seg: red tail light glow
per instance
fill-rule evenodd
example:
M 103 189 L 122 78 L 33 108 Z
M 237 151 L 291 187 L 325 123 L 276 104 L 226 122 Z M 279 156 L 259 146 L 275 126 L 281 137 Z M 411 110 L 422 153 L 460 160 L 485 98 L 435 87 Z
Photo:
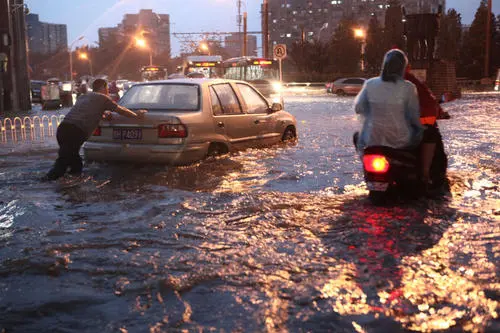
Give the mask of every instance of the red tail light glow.
M 101 127 L 97 127 L 92 134 L 92 136 L 101 136 Z
M 186 127 L 182 124 L 160 124 L 158 127 L 158 137 L 161 138 L 183 138 L 187 137 L 187 131 Z
M 380 155 L 366 155 L 363 157 L 363 161 L 364 167 L 367 172 L 376 173 L 386 173 L 389 169 L 389 163 L 385 157 L 386 156 Z

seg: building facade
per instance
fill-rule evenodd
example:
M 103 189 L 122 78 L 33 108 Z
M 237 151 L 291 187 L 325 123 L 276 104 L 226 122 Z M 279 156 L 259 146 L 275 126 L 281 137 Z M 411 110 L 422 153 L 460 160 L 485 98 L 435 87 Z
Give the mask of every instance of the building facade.
M 54 53 L 58 51 L 67 49 L 68 44 L 67 37 L 67 26 L 63 24 L 56 24 L 41 22 L 37 14 L 28 14 L 26 17 L 26 21 L 29 51 L 33 53 L 48 54 Z
M 110 28 L 99 28 L 98 30 L 99 44 L 100 47 L 105 47 L 107 43 L 111 41 L 119 38 L 119 28 L 117 27 L 112 27 Z
M 171 51 L 170 28 L 170 18 L 168 14 L 158 14 L 149 9 L 143 9 L 137 14 L 126 14 L 120 24 L 116 27 L 99 29 L 99 39 L 100 45 L 104 45 L 109 40 L 110 36 L 115 35 L 118 40 L 131 39 L 138 35 L 143 35 L 151 49 L 154 55 L 162 54 L 170 58 Z
M 285 44 L 289 46 L 295 41 L 306 41 L 315 40 L 326 41 L 331 38 L 342 18 L 351 18 L 357 21 L 360 27 L 367 27 L 372 16 L 376 16 L 379 22 L 384 23 L 386 10 L 389 6 L 388 0 L 269 0 L 268 24 L 270 48 L 275 44 Z M 445 6 L 445 0 L 402 0 L 401 4 L 406 8 L 408 14 L 415 13 L 432 12 L 436 13 L 439 5 Z M 266 31 L 263 26 L 262 31 Z M 264 24 L 264 18 L 261 23 Z
M 229 57 L 238 57 L 242 56 L 243 40 L 243 33 L 241 34 L 232 34 L 225 37 L 224 42 L 225 49 Z M 247 35 L 247 52 L 246 56 L 257 56 L 257 37 L 253 35 Z
M 406 0 L 402 1 L 408 15 L 409 14 L 432 13 L 437 13 L 440 5 L 445 11 L 446 0 Z

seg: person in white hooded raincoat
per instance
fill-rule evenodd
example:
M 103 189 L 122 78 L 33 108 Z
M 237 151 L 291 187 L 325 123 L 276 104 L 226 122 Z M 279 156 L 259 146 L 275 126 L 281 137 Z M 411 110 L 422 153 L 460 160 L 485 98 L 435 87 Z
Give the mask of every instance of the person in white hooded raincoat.
M 355 100 L 355 111 L 360 117 L 362 127 L 356 142 L 357 149 L 362 156 L 364 148 L 372 146 L 384 146 L 399 149 L 409 149 L 416 148 L 422 139 L 423 129 L 420 120 L 419 101 L 416 87 L 411 82 L 404 80 L 404 72 L 408 62 L 406 55 L 400 50 L 394 49 L 387 52 L 384 58 L 381 76 L 367 80 Z

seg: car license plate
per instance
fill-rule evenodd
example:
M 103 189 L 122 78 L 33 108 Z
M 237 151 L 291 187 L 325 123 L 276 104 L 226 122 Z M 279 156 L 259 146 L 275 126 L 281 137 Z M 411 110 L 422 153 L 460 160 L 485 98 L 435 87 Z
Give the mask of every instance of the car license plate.
M 118 140 L 141 140 L 142 138 L 142 129 L 130 129 L 114 128 L 113 131 L 113 139 Z
M 367 186 L 370 191 L 387 191 L 387 189 L 389 184 L 384 182 L 367 182 Z

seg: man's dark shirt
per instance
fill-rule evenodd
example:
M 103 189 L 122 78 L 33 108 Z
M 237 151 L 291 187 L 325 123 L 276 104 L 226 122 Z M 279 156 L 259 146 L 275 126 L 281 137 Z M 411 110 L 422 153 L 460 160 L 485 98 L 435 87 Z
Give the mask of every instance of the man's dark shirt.
M 86 138 L 90 137 L 102 118 L 103 113 L 106 111 L 116 111 L 118 105 L 107 96 L 100 93 L 90 92 L 78 98 L 75 104 L 66 116 L 62 122 L 72 124 L 80 128 L 84 133 Z

